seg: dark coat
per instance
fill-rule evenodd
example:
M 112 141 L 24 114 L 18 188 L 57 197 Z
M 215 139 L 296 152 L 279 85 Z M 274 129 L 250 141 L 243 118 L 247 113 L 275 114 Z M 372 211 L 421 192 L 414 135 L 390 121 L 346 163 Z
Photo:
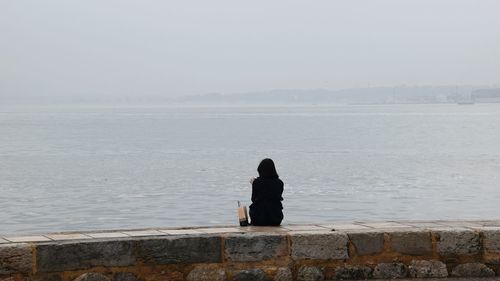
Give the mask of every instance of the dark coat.
M 252 184 L 252 203 L 250 206 L 250 216 L 252 225 L 258 225 L 262 226 L 267 225 L 275 226 L 280 225 L 283 218 L 283 213 L 282 211 L 283 207 L 281 201 L 283 200 L 282 196 L 284 184 L 279 178 L 265 178 L 257 177 Z

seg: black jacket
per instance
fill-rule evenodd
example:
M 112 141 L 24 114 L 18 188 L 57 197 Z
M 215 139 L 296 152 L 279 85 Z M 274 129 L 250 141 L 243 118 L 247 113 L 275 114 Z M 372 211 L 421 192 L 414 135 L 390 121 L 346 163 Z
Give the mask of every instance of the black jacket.
M 250 206 L 251 225 L 280 225 L 283 218 L 282 205 L 281 201 L 283 200 L 282 196 L 284 183 L 278 178 L 262 178 L 260 177 L 255 179 L 252 185 L 252 203 Z

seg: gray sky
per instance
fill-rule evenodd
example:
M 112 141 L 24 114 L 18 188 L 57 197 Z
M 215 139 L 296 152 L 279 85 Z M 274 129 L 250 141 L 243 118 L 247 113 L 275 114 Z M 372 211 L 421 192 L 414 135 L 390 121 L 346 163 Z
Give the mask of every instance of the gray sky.
M 235 0 L 221 1 L 87 0 L 83 1 L 53 0 L 0 0 L 0 95 L 71 95 L 100 94 L 104 95 L 161 94 L 172 96 L 220 92 L 224 93 L 254 91 L 282 88 L 322 88 L 335 89 L 349 87 L 384 86 L 403 84 L 480 84 L 487 85 L 500 84 L 500 0 L 411 0 L 279 1 L 263 0 L 241 1 Z

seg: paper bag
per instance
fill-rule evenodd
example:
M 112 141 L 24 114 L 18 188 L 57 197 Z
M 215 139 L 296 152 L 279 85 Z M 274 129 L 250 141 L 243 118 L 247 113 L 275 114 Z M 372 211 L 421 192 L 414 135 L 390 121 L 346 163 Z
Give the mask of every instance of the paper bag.
M 245 205 L 241 205 L 239 201 L 238 202 L 238 209 L 237 209 L 240 226 L 248 226 L 249 224 L 248 219 L 248 215 L 247 208 Z

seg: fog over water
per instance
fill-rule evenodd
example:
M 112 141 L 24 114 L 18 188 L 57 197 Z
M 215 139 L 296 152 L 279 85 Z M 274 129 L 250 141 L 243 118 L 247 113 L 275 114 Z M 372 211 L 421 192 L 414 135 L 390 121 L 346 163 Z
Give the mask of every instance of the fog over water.
M 307 1 L 287 0 L 242 2 L 225 0 L 204 1 L 112 0 L 100 1 L 22 0 L 0 2 L 0 234 L 37 233 L 72 230 L 236 224 L 236 199 L 249 205 L 250 193 L 249 177 L 255 176 L 260 159 L 272 157 L 285 184 L 285 223 L 394 219 L 499 219 L 500 125 L 500 0 L 411 0 Z
M 374 86 L 415 85 L 500 85 L 500 35 L 498 31 L 500 2 L 495 0 L 427 0 L 331 1 L 327 0 L 309 1 L 284 0 L 247 2 L 223 0 L 206 1 L 110 0 L 67 1 L 59 0 L 0 1 L 0 96 L 21 98 L 59 96 L 178 96 L 217 92 L 226 93 L 283 89 L 333 89 Z

